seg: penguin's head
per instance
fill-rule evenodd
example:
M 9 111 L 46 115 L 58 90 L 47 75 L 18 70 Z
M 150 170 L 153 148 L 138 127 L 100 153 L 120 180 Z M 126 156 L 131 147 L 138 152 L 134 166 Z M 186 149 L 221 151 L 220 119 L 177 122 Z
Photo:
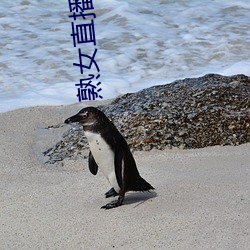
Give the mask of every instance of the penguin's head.
M 103 122 L 108 120 L 109 121 L 108 119 L 101 111 L 94 107 L 88 107 L 81 110 L 75 115 L 66 119 L 65 122 L 65 123 L 69 124 L 71 123 L 78 122 L 82 124 L 85 128 L 90 127 L 99 126 L 104 123 Z

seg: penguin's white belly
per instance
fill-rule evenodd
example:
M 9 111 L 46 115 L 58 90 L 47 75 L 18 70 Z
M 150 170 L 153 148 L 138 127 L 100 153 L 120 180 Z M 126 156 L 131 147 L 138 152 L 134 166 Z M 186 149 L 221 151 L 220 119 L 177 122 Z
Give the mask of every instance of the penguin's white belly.
M 91 151 L 96 163 L 103 173 L 104 175 L 108 180 L 112 187 L 114 187 L 115 190 L 118 194 L 120 189 L 116 178 L 114 160 L 114 153 L 113 151 L 103 138 L 98 134 L 87 131 L 86 130 L 85 134 L 87 138 L 90 148 Z

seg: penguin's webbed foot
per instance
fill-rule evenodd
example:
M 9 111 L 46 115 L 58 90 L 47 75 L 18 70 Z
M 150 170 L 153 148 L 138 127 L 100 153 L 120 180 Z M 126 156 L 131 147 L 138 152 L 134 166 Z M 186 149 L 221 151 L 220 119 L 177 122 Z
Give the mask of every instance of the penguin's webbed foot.
M 118 200 L 113 201 L 101 207 L 103 209 L 109 209 L 117 207 L 122 205 L 124 198 L 125 197 L 119 196 Z
M 112 188 L 107 192 L 106 191 L 105 196 L 106 198 L 113 197 L 117 196 L 119 194 L 114 190 L 116 189 Z

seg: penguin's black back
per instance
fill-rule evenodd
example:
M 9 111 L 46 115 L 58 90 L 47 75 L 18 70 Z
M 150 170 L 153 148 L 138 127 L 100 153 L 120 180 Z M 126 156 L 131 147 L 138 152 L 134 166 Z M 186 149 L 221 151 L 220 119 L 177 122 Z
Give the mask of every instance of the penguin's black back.
M 102 135 L 112 148 L 115 152 L 115 148 L 119 148 L 121 150 L 123 159 L 124 160 L 124 164 L 123 183 L 125 191 L 147 191 L 151 189 L 154 189 L 148 182 L 141 177 L 137 168 L 136 163 L 132 154 L 126 141 L 119 131 L 116 128 L 112 122 L 110 120 L 110 125 L 109 129 L 104 131 Z

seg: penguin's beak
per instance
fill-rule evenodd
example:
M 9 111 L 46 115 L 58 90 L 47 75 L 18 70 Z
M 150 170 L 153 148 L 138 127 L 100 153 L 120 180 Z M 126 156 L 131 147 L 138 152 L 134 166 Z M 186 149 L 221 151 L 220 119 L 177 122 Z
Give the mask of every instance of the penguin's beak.
M 68 118 L 64 121 L 64 123 L 69 124 L 75 122 L 80 122 L 81 118 L 78 114 L 77 114 L 73 116 Z

